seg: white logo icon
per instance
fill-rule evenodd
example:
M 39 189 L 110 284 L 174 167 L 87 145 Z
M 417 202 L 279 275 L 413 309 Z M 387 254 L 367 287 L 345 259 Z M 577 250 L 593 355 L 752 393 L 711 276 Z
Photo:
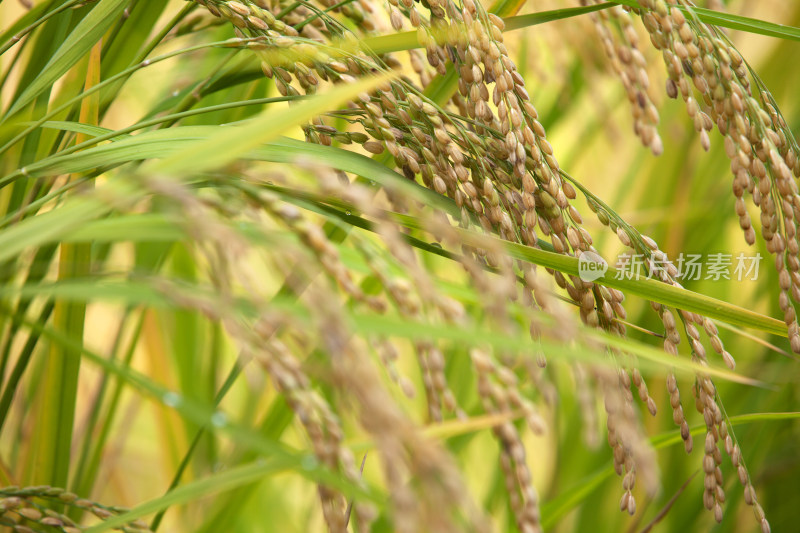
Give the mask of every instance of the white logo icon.
M 604 275 L 608 268 L 608 263 L 596 253 L 591 251 L 585 251 L 580 253 L 579 258 L 579 275 L 580 279 L 587 282 L 591 282 L 596 280 Z

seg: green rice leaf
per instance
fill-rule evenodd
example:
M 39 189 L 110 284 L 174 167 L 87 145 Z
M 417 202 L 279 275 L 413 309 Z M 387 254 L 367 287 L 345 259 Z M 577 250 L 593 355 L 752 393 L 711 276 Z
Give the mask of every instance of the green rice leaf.
M 388 76 L 377 76 L 360 80 L 356 83 L 342 85 L 324 94 L 319 94 L 295 106 L 278 111 L 269 110 L 240 126 L 217 129 L 209 138 L 192 143 L 161 161 L 146 165 L 142 172 L 174 174 L 184 172 L 197 172 L 219 167 L 235 160 L 261 145 L 280 136 L 285 130 L 299 125 L 350 100 L 360 93 L 368 90 L 386 81 Z
M 677 5 L 677 7 L 686 13 L 696 15 L 701 22 L 708 24 L 761 35 L 796 41 L 800 41 L 800 28 L 761 20 L 743 16 L 692 6 Z M 640 4 L 635 0 L 614 0 L 613 3 L 641 9 Z
M 76 27 L 50 59 L 40 74 L 13 103 L 5 118 L 13 115 L 31 102 L 70 69 L 81 58 L 86 54 L 102 36 L 116 21 L 128 4 L 128 0 L 101 0 Z

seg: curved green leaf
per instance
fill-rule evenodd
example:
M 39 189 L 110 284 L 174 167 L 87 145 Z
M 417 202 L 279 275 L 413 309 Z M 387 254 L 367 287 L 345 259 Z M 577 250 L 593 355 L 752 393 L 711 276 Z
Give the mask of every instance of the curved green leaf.
M 129 0 L 101 0 L 91 11 L 76 27 L 50 59 L 40 74 L 26 89 L 12 105 L 5 118 L 10 117 L 32 101 L 71 68 L 79 59 L 85 55 L 102 36 L 108 28 L 112 26 L 128 4 Z

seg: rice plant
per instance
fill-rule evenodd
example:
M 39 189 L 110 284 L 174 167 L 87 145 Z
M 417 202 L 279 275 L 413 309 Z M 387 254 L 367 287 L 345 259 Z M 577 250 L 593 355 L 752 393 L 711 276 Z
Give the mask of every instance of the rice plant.
M 474 532 L 601 531 L 793 531 L 800 469 L 797 378 L 800 290 L 800 163 L 791 54 L 798 52 L 800 8 L 776 3 L 671 0 L 563 1 L 526 6 L 525 1 L 145 0 L 0 2 L 0 529 L 15 532 L 188 531 Z

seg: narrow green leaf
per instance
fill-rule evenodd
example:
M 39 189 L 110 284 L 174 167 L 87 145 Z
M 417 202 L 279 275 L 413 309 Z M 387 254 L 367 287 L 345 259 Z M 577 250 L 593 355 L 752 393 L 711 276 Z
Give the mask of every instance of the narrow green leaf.
M 566 491 L 558 497 L 550 501 L 543 502 L 541 507 L 542 517 L 542 526 L 546 529 L 553 527 L 571 510 L 575 508 L 593 492 L 601 486 L 603 482 L 614 474 L 614 468 L 609 466 L 584 479 L 576 485 L 574 489 Z
M 310 98 L 295 106 L 278 111 L 267 110 L 256 118 L 240 126 L 219 129 L 208 138 L 191 144 L 161 161 L 146 165 L 141 171 L 153 173 L 166 173 L 197 172 L 218 167 L 235 160 L 261 145 L 280 136 L 287 129 L 307 122 L 312 118 L 332 109 L 350 100 L 360 93 L 368 90 L 386 81 L 388 76 L 377 76 L 364 79 L 352 84 L 345 84 L 323 94 Z
M 676 308 L 694 312 L 738 326 L 757 329 L 784 337 L 788 337 L 788 330 L 784 322 L 732 304 L 708 296 L 643 277 L 630 279 L 620 275 L 614 267 L 609 266 L 604 275 L 594 282 Z M 477 245 L 490 239 L 504 246 L 511 257 L 557 270 L 563 273 L 579 276 L 579 262 L 578 258 L 534 248 L 516 243 L 501 240 L 495 237 L 481 235 L 458 227 L 457 230 L 468 244 Z M 421 225 L 407 221 L 405 225 L 419 229 L 424 229 Z
M 114 130 L 98 126 L 71 121 L 48 121 L 41 125 L 42 128 L 48 128 L 79 133 L 92 137 L 98 137 L 106 135 L 113 134 Z M 129 137 L 129 135 L 122 134 L 115 137 L 111 137 L 111 139 L 119 139 Z M 30 122 L 21 124 L 27 126 L 33 125 L 36 123 Z
M 281 472 L 298 468 L 295 461 L 284 458 L 273 458 L 266 461 L 258 461 L 238 466 L 177 488 L 160 497 L 138 505 L 129 511 L 84 530 L 85 533 L 100 533 L 123 526 L 128 523 L 174 505 L 190 502 L 211 494 L 228 491 L 246 484 L 261 480 Z
M 43 213 L 34 217 L 27 218 L 15 225 L 0 232 L 0 262 L 11 259 L 27 248 L 41 245 L 45 243 L 58 241 L 61 237 L 68 234 L 90 220 L 98 218 L 112 209 L 113 205 L 109 202 L 105 202 L 94 196 L 72 198 L 57 209 Z M 114 188 L 127 191 L 132 195 L 128 198 L 133 198 L 134 192 L 130 188 L 124 187 Z
M 800 28 L 761 20 L 700 7 L 678 5 L 677 7 L 688 14 L 694 14 L 703 23 L 714 25 L 761 35 L 796 41 L 800 41 Z M 635 8 L 643 9 L 636 0 L 614 0 L 614 3 Z
M 552 21 L 565 19 L 613 7 L 615 3 L 607 2 L 602 4 L 583 7 L 560 9 L 504 18 L 506 32 L 546 23 Z M 417 38 L 417 31 L 408 31 L 368 37 L 360 41 L 364 47 L 376 54 L 382 54 L 413 49 L 422 47 Z
M 542 504 L 542 526 L 547 529 L 554 526 L 571 510 L 575 508 L 593 492 L 599 488 L 603 482 L 614 474 L 614 469 L 610 466 L 596 472 L 557 497 Z M 736 426 L 747 423 L 778 420 L 793 420 L 800 419 L 800 412 L 785 412 L 783 413 L 754 413 L 729 417 L 728 421 L 731 425 Z M 684 442 L 679 430 L 673 430 L 650 438 L 651 445 L 657 450 Z M 692 427 L 690 431 L 693 436 L 702 435 L 708 430 L 704 423 Z
M 525 329 L 517 336 L 483 327 L 455 327 L 442 328 L 440 324 L 407 320 L 402 317 L 389 315 L 374 315 L 343 310 L 342 317 L 348 320 L 352 331 L 365 335 L 393 336 L 416 340 L 446 341 L 471 346 L 489 345 L 496 349 L 535 354 L 542 352 L 551 357 L 609 365 L 616 364 L 603 351 L 577 342 L 567 345 L 546 339 L 532 340 Z M 96 300 L 115 301 L 130 305 L 143 305 L 157 307 L 176 307 L 179 301 L 188 300 L 212 306 L 225 305 L 211 287 L 171 284 L 163 280 L 158 288 L 146 282 L 103 280 L 94 279 L 0 288 L 0 296 L 17 295 L 28 298 L 44 296 L 65 301 L 86 302 Z M 662 351 L 639 342 L 584 328 L 578 338 L 592 339 L 637 355 L 642 370 L 669 368 L 690 375 L 700 372 L 734 382 L 759 386 L 758 381 L 724 369 L 698 364 L 688 359 L 671 356 Z M 269 305 L 301 320 L 308 320 L 308 310 L 296 301 L 275 297 Z M 245 296 L 227 304 L 230 309 L 252 319 L 257 309 Z M 552 318 L 546 315 L 536 316 L 546 324 Z
M 60 1 L 58 0 L 51 0 L 48 2 L 40 2 L 18 19 L 0 35 L 0 56 L 6 52 L 17 43 L 26 35 L 44 23 L 55 15 L 79 3 L 84 0 L 70 0 L 52 11 L 49 9 Z
M 181 229 L 179 220 L 174 220 L 161 214 L 151 213 L 142 214 L 125 215 L 106 218 L 90 222 L 62 237 L 60 242 L 76 242 L 115 243 L 127 241 L 156 242 L 173 242 L 186 238 L 186 232 Z
M 775 412 L 771 413 L 753 413 L 742 415 L 729 416 L 728 420 L 733 426 L 750 423 L 770 421 L 793 420 L 800 419 L 800 412 Z M 656 448 L 660 448 L 675 444 L 682 442 L 682 438 L 679 431 L 670 431 L 650 438 L 652 445 Z M 703 424 L 699 424 L 691 427 L 690 431 L 693 436 L 702 435 L 707 431 L 707 427 Z
M 569 8 L 527 14 L 504 18 L 505 26 L 504 32 L 508 32 L 550 22 L 574 17 L 610 8 L 615 4 L 611 2 L 603 3 L 583 7 Z
M 501 17 L 507 17 L 515 14 L 523 7 L 527 0 L 496 0 L 489 9 L 489 12 Z
M 91 11 L 75 28 L 58 50 L 50 59 L 39 76 L 32 82 L 13 104 L 7 114 L 6 119 L 20 110 L 50 86 L 73 66 L 79 59 L 85 55 L 115 21 L 129 3 L 129 0 L 101 0 Z

